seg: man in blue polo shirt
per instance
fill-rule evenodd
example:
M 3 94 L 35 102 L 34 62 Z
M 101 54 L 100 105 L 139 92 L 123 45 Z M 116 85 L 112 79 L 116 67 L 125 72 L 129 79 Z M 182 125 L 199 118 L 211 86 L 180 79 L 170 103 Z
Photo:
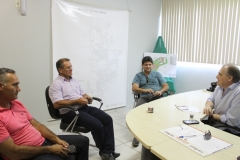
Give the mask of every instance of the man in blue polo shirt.
M 138 93 L 140 94 L 140 98 L 136 100 L 136 107 L 140 105 L 151 101 L 157 99 L 161 97 L 163 93 L 169 89 L 169 87 L 162 75 L 158 72 L 154 71 L 152 71 L 153 61 L 151 57 L 149 56 L 147 56 L 142 59 L 142 65 L 143 71 L 136 74 L 132 82 L 132 90 L 134 93 Z M 140 144 L 139 143 L 135 137 L 132 142 L 132 144 L 135 148 L 136 147 Z

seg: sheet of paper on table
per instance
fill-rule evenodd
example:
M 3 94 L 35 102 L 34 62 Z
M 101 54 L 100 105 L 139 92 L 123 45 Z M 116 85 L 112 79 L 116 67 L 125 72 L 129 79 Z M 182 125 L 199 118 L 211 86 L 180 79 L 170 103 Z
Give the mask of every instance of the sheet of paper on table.
M 178 109 L 184 112 L 189 112 L 200 113 L 201 112 L 197 107 L 191 106 L 177 106 Z
M 203 156 L 207 156 L 214 153 L 227 148 L 228 147 L 229 147 L 233 144 L 228 143 L 217 138 L 212 135 L 211 139 L 207 140 L 204 140 L 204 135 L 205 133 L 192 127 L 186 125 L 182 125 L 180 126 L 174 127 L 162 130 L 159 131 L 180 143 L 199 154 Z

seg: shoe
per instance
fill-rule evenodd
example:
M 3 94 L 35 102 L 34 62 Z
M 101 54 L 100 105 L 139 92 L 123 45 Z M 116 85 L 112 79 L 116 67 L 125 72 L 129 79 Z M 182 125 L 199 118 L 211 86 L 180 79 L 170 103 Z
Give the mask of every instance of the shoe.
M 100 154 L 100 155 L 102 159 L 103 160 L 115 160 L 115 157 L 113 155 L 109 153 L 110 154 Z
M 139 143 L 139 142 L 135 137 L 132 142 L 132 146 L 134 147 L 138 147 Z
M 120 156 L 120 153 L 117 153 L 115 152 L 111 154 L 115 157 L 113 158 L 116 158 Z

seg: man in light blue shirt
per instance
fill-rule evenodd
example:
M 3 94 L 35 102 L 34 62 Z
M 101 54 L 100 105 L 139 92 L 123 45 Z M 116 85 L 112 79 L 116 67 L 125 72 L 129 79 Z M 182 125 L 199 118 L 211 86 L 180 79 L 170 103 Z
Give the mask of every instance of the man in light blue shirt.
M 226 64 L 224 65 L 223 65 L 218 74 L 216 77 L 218 81 L 217 82 L 217 86 L 213 94 L 208 99 L 205 105 L 205 107 L 203 111 L 206 115 L 212 116 L 215 120 L 220 121 L 227 124 L 231 126 L 235 126 L 239 128 L 240 128 L 240 77 L 240 73 L 239 68 L 232 64 Z
M 132 90 L 134 93 L 138 93 L 140 94 L 140 98 L 137 99 L 136 103 L 136 107 L 142 104 L 147 103 L 153 100 L 157 99 L 161 97 L 163 93 L 169 89 L 168 85 L 163 77 L 159 72 L 153 71 L 152 72 L 153 61 L 151 57 L 149 56 L 147 56 L 142 59 L 142 65 L 143 71 L 136 74 L 132 82 Z M 132 142 L 133 147 L 137 147 L 139 144 L 139 143 L 135 137 Z

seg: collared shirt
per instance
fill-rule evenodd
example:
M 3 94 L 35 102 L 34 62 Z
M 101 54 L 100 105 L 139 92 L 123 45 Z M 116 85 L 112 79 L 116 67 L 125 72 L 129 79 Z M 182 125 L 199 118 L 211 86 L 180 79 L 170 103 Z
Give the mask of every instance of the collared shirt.
M 146 77 L 144 73 L 145 72 L 140 72 L 137 74 L 135 76 L 132 82 L 133 85 L 134 83 L 138 84 L 140 88 L 145 89 L 149 89 L 149 88 L 153 90 L 154 92 L 159 91 L 162 89 L 162 86 L 165 82 L 166 84 L 166 81 L 160 73 L 155 71 L 151 71 L 149 75 Z M 141 92 L 140 97 L 148 96 L 152 96 L 151 94 L 147 93 L 142 93 Z
M 240 82 L 236 83 L 234 83 L 227 88 L 226 87 L 225 91 L 223 95 L 223 88 L 217 86 L 214 92 L 210 98 L 208 100 L 212 101 L 214 105 L 214 113 L 222 115 L 220 117 L 221 122 L 240 128 Z
M 61 100 L 72 100 L 76 99 L 81 98 L 83 94 L 85 94 L 84 90 L 82 89 L 78 80 L 74 78 L 70 78 L 69 82 L 68 80 L 67 80 L 63 77 L 59 75 L 52 83 L 49 89 L 49 95 L 52 102 L 53 103 L 54 103 Z M 64 114 L 70 111 L 70 109 L 60 109 L 60 114 Z M 81 106 L 79 105 L 74 105 L 73 107 L 77 108 Z
M 35 146 L 39 146 L 43 143 L 45 139 L 38 130 L 33 127 L 30 122 L 33 118 L 20 101 L 16 100 L 12 101 L 11 102 L 11 107 L 9 108 L 2 108 L 0 105 L 0 144 L 5 141 L 9 138 L 11 137 L 15 144 L 18 145 Z M 4 156 L 4 160 L 8 160 L 10 158 L 8 158 Z

